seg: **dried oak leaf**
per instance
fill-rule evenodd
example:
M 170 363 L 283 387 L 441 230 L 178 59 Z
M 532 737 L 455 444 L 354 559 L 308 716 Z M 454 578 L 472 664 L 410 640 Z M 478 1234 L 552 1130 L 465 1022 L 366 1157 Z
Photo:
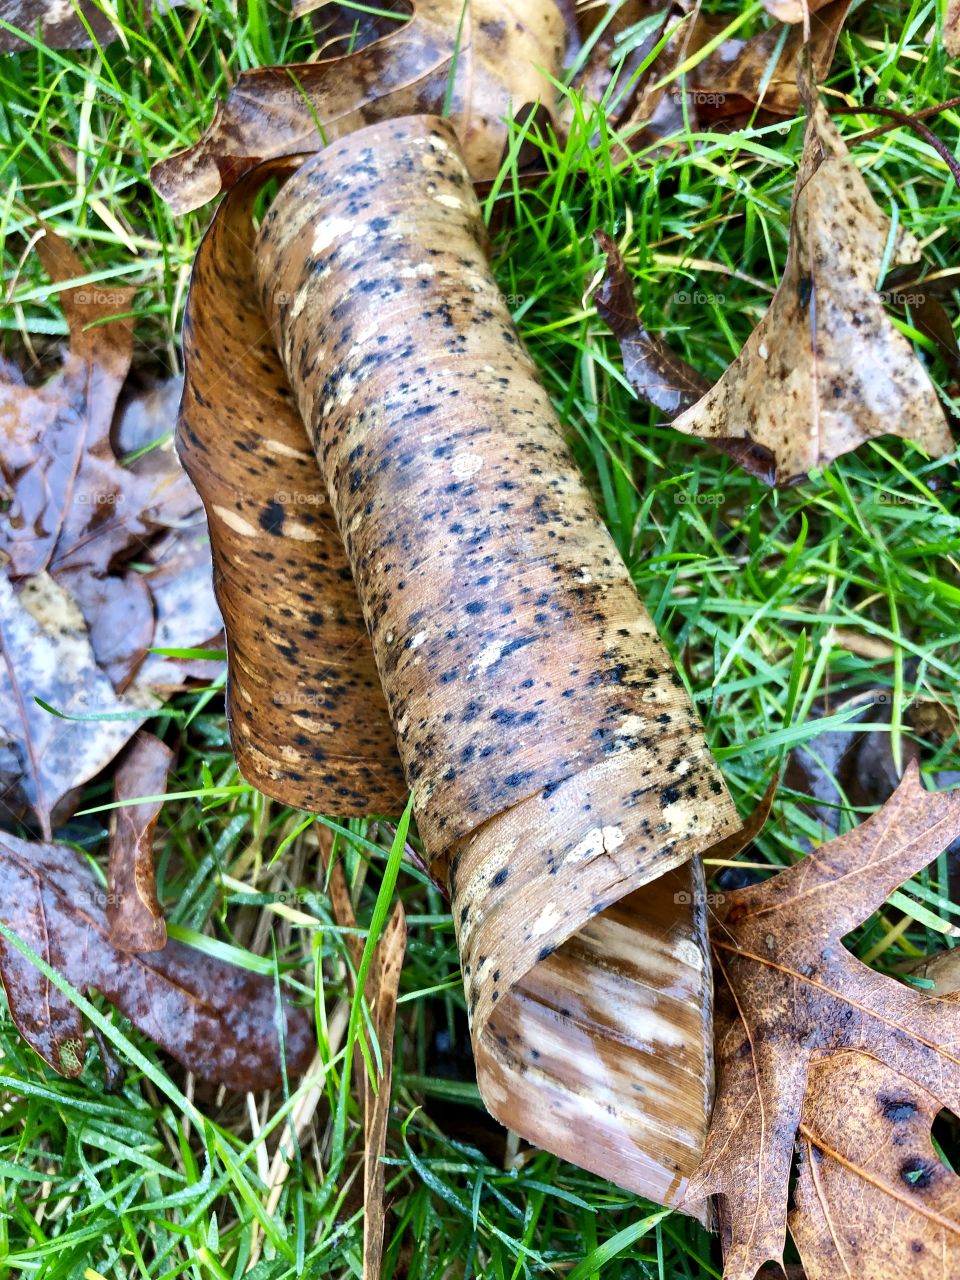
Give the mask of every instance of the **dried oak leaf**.
M 509 130 L 503 118 L 533 102 L 553 103 L 555 92 L 550 76 L 559 77 L 566 40 L 565 24 L 554 0 L 416 0 L 412 17 L 383 38 L 355 52 L 316 62 L 242 72 L 199 143 L 152 167 L 153 185 L 176 212 L 183 213 L 207 203 L 262 160 L 318 151 L 325 141 L 344 136 L 366 123 L 413 114 L 446 113 L 454 122 L 474 181 L 496 176 Z M 299 13 L 318 6 L 304 5 Z
M 25 943 L 83 994 L 96 990 L 189 1071 L 242 1091 L 274 1087 L 281 1081 L 279 1018 L 273 978 L 248 971 L 170 939 L 162 951 L 143 956 L 117 950 L 109 940 L 109 925 L 103 906 L 107 896 L 80 855 L 65 845 L 30 843 L 0 833 L 0 918 Z M 0 937 L 0 974 L 15 1024 L 37 1053 L 62 1075 L 75 1076 L 82 1070 L 84 1055 L 83 1015 L 9 939 Z M 308 1014 L 283 1001 L 283 1044 L 288 1073 L 300 1073 L 309 1059 L 314 1039 Z
M 890 221 L 875 203 L 864 180 L 813 88 L 807 84 L 809 114 L 805 144 L 793 198 L 789 251 L 783 277 L 766 314 L 718 383 L 697 403 L 674 420 L 675 429 L 719 443 L 746 441 L 771 451 L 775 461 L 775 484 L 790 483 L 875 437 L 893 433 L 911 439 L 933 457 L 953 451 L 952 439 L 934 388 L 913 349 L 890 321 L 874 285 L 887 243 Z M 896 238 L 892 259 L 897 262 L 916 261 L 920 251 L 913 237 L 902 230 Z
M 554 409 L 520 340 L 484 252 L 484 220 L 451 122 L 419 116 L 370 126 L 296 166 L 255 230 L 250 217 L 264 173 L 250 173 L 222 201 L 201 250 L 187 303 L 187 378 L 177 442 L 207 506 L 228 642 L 233 741 L 241 767 L 267 792 L 325 812 L 367 812 L 400 758 L 432 875 L 449 886 L 464 971 L 480 1087 L 490 1111 L 533 1142 L 664 1202 L 676 1202 L 702 1148 L 711 1077 L 710 995 L 701 851 L 739 826 L 685 690 L 570 454 Z
M 821 1058 L 811 1063 L 798 1140 L 798 1177 L 788 1226 L 804 1261 L 806 1280 L 828 1280 L 855 1275 L 858 1280 L 945 1280 L 960 1273 L 960 1179 L 941 1162 L 931 1143 L 931 1128 L 943 1105 L 940 1099 L 948 1087 L 931 1090 L 865 1052 L 851 1050 Z M 956 1064 L 957 1032 L 942 1052 Z M 960 1004 L 949 1001 L 955 1011 L 955 1026 L 960 1020 Z
M 711 936 L 720 985 L 717 1014 L 719 1090 L 703 1162 L 689 1183 L 688 1199 L 719 1195 L 724 1233 L 725 1280 L 752 1280 L 762 1263 L 781 1260 L 785 1241 L 788 1192 L 794 1143 L 798 1134 L 810 1157 L 790 1227 L 810 1275 L 856 1275 L 878 1280 L 903 1274 L 903 1257 L 945 1253 L 951 1263 L 937 1276 L 960 1272 L 960 1199 L 944 1196 L 927 1128 L 921 1144 L 919 1115 L 929 1118 L 941 1107 L 960 1110 L 960 1004 L 951 997 L 929 996 L 868 968 L 843 947 L 842 938 L 882 905 L 890 893 L 932 861 L 960 832 L 960 795 L 924 790 L 916 764 L 910 765 L 898 790 L 882 809 L 852 832 L 831 841 L 764 884 L 732 892 L 716 910 Z M 824 1256 L 827 1235 L 853 1271 Z M 845 1092 L 842 1121 L 832 1110 Z M 837 1081 L 849 1070 L 847 1087 L 838 1092 Z M 819 1177 L 832 1161 L 828 1179 Z

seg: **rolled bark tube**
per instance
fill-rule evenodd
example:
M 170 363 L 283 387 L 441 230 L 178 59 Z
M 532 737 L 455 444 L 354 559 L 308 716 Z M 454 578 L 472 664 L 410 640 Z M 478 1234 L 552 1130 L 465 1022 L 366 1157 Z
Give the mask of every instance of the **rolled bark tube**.
M 711 1093 L 710 978 L 699 853 L 740 825 L 685 690 L 576 467 L 547 394 L 521 344 L 485 256 L 483 219 L 452 129 L 440 118 L 414 117 L 365 128 L 309 160 L 284 186 L 263 219 L 254 254 L 263 305 L 324 479 L 354 577 L 423 843 L 435 874 L 449 881 L 482 1097 L 492 1113 L 531 1142 L 663 1203 L 676 1203 L 702 1150 Z

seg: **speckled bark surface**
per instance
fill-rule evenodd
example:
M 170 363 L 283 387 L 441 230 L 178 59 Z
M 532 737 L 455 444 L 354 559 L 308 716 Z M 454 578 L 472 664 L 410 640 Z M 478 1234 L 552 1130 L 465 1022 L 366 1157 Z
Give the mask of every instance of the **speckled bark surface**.
M 264 218 L 255 252 L 262 301 L 324 478 L 354 576 L 424 845 L 437 875 L 448 875 L 464 968 L 481 1091 L 491 1111 L 532 1141 L 665 1203 L 677 1200 L 703 1146 L 710 1091 L 710 983 L 701 893 L 690 858 L 739 825 L 691 705 L 566 446 L 559 424 L 487 266 L 479 209 L 452 128 L 439 119 L 420 117 L 371 127 L 329 148 L 290 178 Z

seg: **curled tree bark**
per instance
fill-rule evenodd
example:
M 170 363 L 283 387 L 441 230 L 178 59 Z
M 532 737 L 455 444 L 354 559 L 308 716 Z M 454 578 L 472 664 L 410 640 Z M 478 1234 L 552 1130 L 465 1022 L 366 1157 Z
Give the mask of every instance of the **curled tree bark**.
M 386 791 L 366 797 L 349 761 L 361 754 L 371 776 L 390 777 L 393 747 L 368 730 L 386 708 L 432 873 L 448 884 L 462 962 L 481 1093 L 493 1114 L 534 1143 L 664 1203 L 677 1202 L 702 1150 L 712 1085 L 709 969 L 699 853 L 739 825 L 692 706 L 569 452 L 549 398 L 520 342 L 486 260 L 481 214 L 452 127 L 436 117 L 415 117 L 372 126 L 328 147 L 288 177 L 253 241 L 248 212 L 262 172 L 248 177 L 225 199 L 199 257 L 189 307 L 187 384 L 179 433 L 183 457 L 209 509 L 231 660 L 233 728 L 241 765 L 262 788 L 290 802 L 338 813 L 376 810 Z M 231 369 L 226 410 L 204 382 L 223 369 L 220 313 L 239 305 L 253 334 L 250 270 L 304 427 L 295 423 L 263 339 Z M 370 645 L 358 644 L 359 625 L 326 631 L 327 590 L 335 556 L 349 566 Z M 295 463 L 316 493 L 325 488 L 333 519 L 271 499 L 282 468 Z M 371 653 L 384 694 L 347 678 Z M 269 416 L 250 398 L 264 378 L 273 389 Z M 275 711 L 283 689 L 296 732 Z M 217 283 L 232 257 L 229 296 Z M 317 680 L 323 666 L 338 670 L 337 681 Z

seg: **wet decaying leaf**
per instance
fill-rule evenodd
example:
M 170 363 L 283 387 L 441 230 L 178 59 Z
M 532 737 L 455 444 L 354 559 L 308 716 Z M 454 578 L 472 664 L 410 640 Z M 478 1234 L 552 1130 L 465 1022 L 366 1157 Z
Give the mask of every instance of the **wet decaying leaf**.
M 890 227 L 822 104 L 808 85 L 809 116 L 805 144 L 793 199 L 789 254 L 781 281 L 768 311 L 722 378 L 698 403 L 674 420 L 675 429 L 713 441 L 746 441 L 769 450 L 775 458 L 775 483 L 787 484 L 875 437 L 894 433 L 914 441 L 933 457 L 949 453 L 954 445 L 934 388 L 911 346 L 888 318 L 875 286 Z M 899 263 L 917 260 L 920 247 L 902 230 L 896 237 L 892 259 Z
M 739 826 L 685 691 L 581 478 L 486 261 L 481 215 L 454 129 L 447 120 L 419 117 L 372 126 L 332 145 L 293 173 L 265 214 L 255 243 L 248 215 L 263 175 L 253 173 L 222 202 L 201 251 L 188 305 L 187 380 L 178 433 L 182 455 L 207 507 L 228 643 L 234 740 L 241 766 L 267 793 L 325 812 L 361 812 L 364 799 L 353 756 L 392 770 L 393 748 L 371 730 L 385 703 L 431 871 L 449 887 L 464 972 L 480 1089 L 491 1112 L 533 1142 L 665 1203 L 677 1201 L 700 1152 L 711 1088 L 710 992 L 702 870 L 696 855 Z M 248 352 L 237 327 L 251 270 L 290 386 L 263 341 Z M 351 575 L 358 599 L 353 626 L 328 627 L 327 586 Z M 284 691 L 314 695 L 291 737 L 275 702 Z M 275 501 L 280 484 L 329 496 L 303 514 Z M 346 678 L 368 661 L 359 620 L 364 621 L 383 694 Z M 290 390 L 306 428 L 294 432 Z M 321 659 L 336 675 L 317 680 Z M 224 333 L 231 356 L 224 381 Z
M 119 397 L 130 369 L 133 350 L 132 322 L 128 316 L 133 290 L 64 284 L 85 275 L 84 267 L 67 243 L 49 231 L 37 243 L 37 252 L 53 283 L 61 283 L 60 299 L 71 336 L 62 367 L 53 378 L 36 387 L 26 385 L 14 369 L 5 364 L 0 382 L 0 461 L 6 501 L 0 532 L 0 543 L 10 576 L 21 578 L 43 572 L 81 571 L 92 580 L 106 575 L 117 558 L 144 549 L 144 539 L 156 530 L 178 524 L 196 511 L 196 496 L 170 449 L 153 451 L 131 466 L 121 465 L 110 436 Z M 129 406 L 121 430 L 127 446 L 137 450 L 147 444 L 150 415 L 142 412 L 132 429 Z
M 625 377 L 640 401 L 656 408 L 670 419 L 695 404 L 710 388 L 710 382 L 669 347 L 664 340 L 648 331 L 640 322 L 633 294 L 633 285 L 617 244 L 607 233 L 598 231 L 595 235 L 606 257 L 603 273 L 593 296 L 598 315 L 610 327 L 620 347 Z M 739 464 L 772 484 L 775 462 L 770 451 L 747 440 L 718 440 L 713 443 Z
M 30 843 L 0 833 L 0 918 L 19 938 L 82 992 L 98 991 L 183 1066 L 201 1076 L 240 1090 L 275 1087 L 281 1079 L 277 1005 L 272 977 L 252 973 L 171 940 L 161 951 L 144 956 L 118 950 L 109 941 L 110 929 L 104 906 L 108 897 L 77 852 L 63 845 Z M 83 1019 L 74 1005 L 9 941 L 0 938 L 0 972 L 13 1019 L 24 1038 L 55 1070 L 72 1077 L 82 1070 L 84 1054 Z M 315 1043 L 305 1011 L 283 1004 L 283 1045 L 289 1074 L 303 1071 Z
M 53 283 L 58 284 L 70 340 L 61 368 L 48 380 L 34 387 L 7 361 L 0 368 L 0 473 L 4 501 L 0 513 L 0 557 L 3 561 L 0 688 L 0 726 L 12 758 L 3 771 L 4 808 L 16 817 L 33 815 L 45 839 L 51 837 L 51 820 L 68 817 L 70 793 L 110 762 L 142 721 L 129 712 L 158 705 L 153 691 L 181 689 L 188 677 L 213 678 L 218 668 L 212 663 L 190 665 L 148 654 L 149 647 L 200 648 L 216 637 L 222 626 L 213 595 L 204 516 L 197 495 L 172 449 L 173 413 L 168 385 L 131 397 L 126 389 L 133 351 L 130 290 L 67 284 L 85 275 L 83 265 L 65 242 L 48 230 L 36 248 Z M 37 704 L 37 697 L 66 715 L 102 716 L 120 712 L 128 719 L 60 720 Z
M 940 1166 L 930 1142 L 930 1123 L 939 1108 L 960 1109 L 960 1004 L 951 996 L 929 995 L 869 969 L 844 948 L 842 938 L 882 905 L 891 892 L 933 860 L 960 832 L 960 795 L 924 790 L 916 764 L 910 765 L 896 793 L 879 812 L 853 831 L 829 842 L 764 884 L 729 893 L 717 909 L 710 931 L 720 982 L 717 998 L 719 1091 L 703 1164 L 690 1182 L 689 1199 L 719 1195 L 725 1254 L 725 1280 L 751 1280 L 762 1263 L 782 1257 L 787 1223 L 788 1188 L 795 1138 L 801 1140 L 800 1181 L 790 1227 L 810 1277 L 853 1275 L 886 1280 L 905 1274 L 937 1278 L 960 1272 L 960 1180 Z
M 764 0 L 765 7 L 772 16 L 783 22 L 792 23 L 802 23 L 807 15 L 812 17 L 829 4 L 831 0 Z
M 230 187 L 260 160 L 314 152 L 323 145 L 318 125 L 327 140 L 337 139 L 367 123 L 414 113 L 446 113 L 455 123 L 473 179 L 495 178 L 509 133 L 504 118 L 535 102 L 552 103 L 556 94 L 549 77 L 559 77 L 566 41 L 565 25 L 553 0 L 415 0 L 412 17 L 383 38 L 355 52 L 317 62 L 243 71 L 200 142 L 152 168 L 153 185 L 178 213 L 197 208 Z M 319 4 L 299 5 L 298 13 L 306 13 Z
M 955 57 L 960 57 L 960 0 L 949 0 L 947 11 L 944 19 L 943 38 L 944 45 L 948 53 Z
M 77 49 L 107 44 L 119 38 L 118 26 L 113 19 L 114 7 L 87 0 L 0 0 L 0 19 L 53 49 Z M 119 5 L 119 16 L 142 30 L 149 23 L 151 8 L 149 0 L 129 0 Z M 32 48 L 33 44 L 3 27 L 0 31 L 0 53 Z M 164 7 L 171 8 L 179 0 L 164 0 Z
M 747 38 L 729 37 L 681 77 L 662 83 L 729 26 L 729 16 L 706 14 L 697 9 L 685 15 L 674 10 L 668 21 L 674 32 L 646 73 L 629 115 L 618 125 L 617 136 L 624 149 L 635 152 L 686 131 L 687 122 L 692 130 L 748 114 L 759 108 L 770 117 L 796 115 L 802 104 L 797 74 L 797 58 L 805 43 L 803 27 L 792 28 L 785 33 L 782 25 L 774 25 Z M 811 20 L 811 34 L 808 49 L 815 79 L 820 82 L 829 71 L 851 0 L 833 0 Z
M 123 756 L 115 775 L 115 801 L 122 806 L 114 814 L 110 845 L 109 874 L 110 895 L 107 905 L 111 944 L 123 951 L 148 952 L 163 949 L 167 939 L 165 922 L 157 897 L 154 871 L 152 839 L 162 802 L 145 800 L 138 805 L 124 802 L 164 794 L 173 757 L 172 751 L 155 736 L 140 732 Z
M 856 706 L 861 710 L 843 725 L 821 732 L 791 753 L 785 781 L 789 788 L 809 797 L 808 809 L 823 826 L 825 833 L 837 834 L 845 807 L 872 807 L 885 803 L 897 789 L 902 771 L 894 759 L 890 724 L 893 700 L 890 688 L 876 687 L 837 702 L 818 704 L 813 709 L 813 715 L 834 715 Z M 924 753 L 918 738 L 936 746 L 954 737 L 957 730 L 946 711 L 936 702 L 918 699 L 905 708 L 902 716 L 901 765 L 914 761 L 924 764 Z M 960 774 L 939 770 L 927 779 L 938 790 L 950 789 L 960 781 Z M 863 722 L 878 726 L 864 732 Z
M 638 320 L 631 281 L 621 254 L 613 238 L 604 231 L 596 231 L 595 236 L 606 257 L 605 271 L 592 297 L 599 316 L 611 329 L 620 346 L 626 377 L 638 397 L 671 418 L 692 405 L 710 388 L 710 383 L 660 339 L 646 330 Z
M 740 115 L 757 107 L 772 115 L 791 116 L 802 108 L 802 93 L 797 71 L 798 57 L 805 44 L 805 33 L 801 25 L 788 32 L 784 40 L 783 26 L 773 26 L 750 37 L 725 41 L 691 73 L 698 119 L 708 121 Z M 851 0 L 829 0 L 811 19 L 810 39 L 806 45 L 816 82 L 822 81 L 830 70 L 839 37 L 851 5 Z M 705 27 L 699 48 L 709 37 L 711 24 L 709 18 L 701 18 Z
M 73 792 L 107 766 L 159 702 L 150 692 L 134 685 L 119 697 L 108 678 L 97 666 L 82 615 L 69 593 L 46 573 L 29 579 L 18 594 L 0 573 L 0 725 L 11 758 L 4 777 L 3 816 L 17 817 L 27 808 L 34 816 L 45 839 L 49 840 L 54 826 L 69 815 Z M 125 718 L 92 721 L 72 718 L 113 713 Z M 38 697 L 61 714 L 55 715 L 37 702 Z
M 565 65 L 573 74 L 570 82 L 587 103 L 602 101 L 606 93 L 605 114 L 608 124 L 615 125 L 629 109 L 635 95 L 645 78 L 640 68 L 660 39 L 671 16 L 672 6 L 656 0 L 600 0 L 561 0 L 560 5 L 567 23 L 568 34 Z M 573 110 L 572 101 L 561 101 L 559 108 L 561 118 L 568 126 Z M 615 70 L 618 75 L 618 86 L 608 92 Z M 645 32 L 645 38 L 638 40 L 638 29 Z M 628 53 L 623 45 L 627 39 L 630 46 Z

